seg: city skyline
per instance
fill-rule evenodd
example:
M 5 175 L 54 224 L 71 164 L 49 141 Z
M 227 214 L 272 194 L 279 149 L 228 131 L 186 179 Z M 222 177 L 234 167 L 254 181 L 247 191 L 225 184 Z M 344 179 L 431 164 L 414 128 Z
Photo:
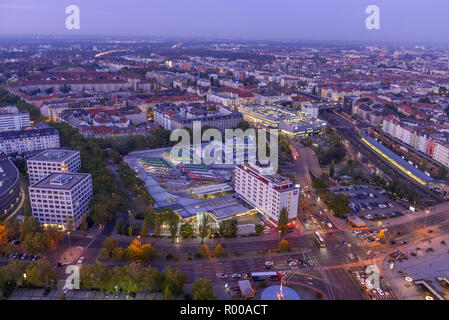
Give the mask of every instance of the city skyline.
M 434 1 L 432 6 L 420 1 L 397 1 L 393 3 L 384 0 L 352 2 L 346 0 L 336 3 L 327 0 L 311 1 L 248 1 L 240 2 L 232 0 L 225 3 L 201 0 L 190 3 L 177 1 L 167 4 L 160 1 L 143 2 L 138 0 L 128 1 L 125 5 L 119 1 L 97 1 L 93 3 L 85 1 L 57 1 L 49 0 L 36 2 L 27 0 L 12 1 L 6 0 L 0 7 L 0 35 L 108 36 L 115 36 L 179 38 L 254 40 L 300 40 L 378 42 L 407 42 L 448 43 L 445 33 L 449 26 L 444 13 L 449 11 L 449 3 L 444 1 Z M 64 12 L 68 5 L 77 5 L 80 10 L 80 30 L 67 30 L 64 25 L 68 15 Z M 377 5 L 380 11 L 380 29 L 366 29 L 365 22 L 368 16 L 364 10 L 370 5 Z

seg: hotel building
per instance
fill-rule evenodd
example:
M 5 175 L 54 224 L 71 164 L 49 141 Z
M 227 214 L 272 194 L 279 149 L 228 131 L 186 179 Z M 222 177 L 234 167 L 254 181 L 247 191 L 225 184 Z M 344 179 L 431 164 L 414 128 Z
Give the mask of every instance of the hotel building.
M 299 188 L 294 185 L 290 179 L 277 174 L 271 175 L 264 174 L 264 168 L 253 164 L 247 165 L 236 165 L 235 170 L 235 184 L 234 189 L 242 198 L 251 204 L 268 218 L 277 223 L 282 208 L 285 207 L 288 211 L 288 215 L 289 219 L 295 219 L 297 215 L 297 211 L 299 195 Z

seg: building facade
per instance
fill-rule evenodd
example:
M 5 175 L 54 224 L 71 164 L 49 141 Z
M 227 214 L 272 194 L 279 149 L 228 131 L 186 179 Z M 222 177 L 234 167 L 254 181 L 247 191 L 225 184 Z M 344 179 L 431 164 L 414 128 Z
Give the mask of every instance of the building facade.
M 33 151 L 55 148 L 59 148 L 60 146 L 59 132 L 53 128 L 45 128 L 43 129 L 38 129 L 18 131 L 4 132 L 0 132 L 0 151 L 9 154 L 17 152 L 19 153 Z
M 44 226 L 55 226 L 62 229 L 66 228 L 69 221 L 71 220 L 75 229 L 81 224 L 83 216 L 89 214 L 89 203 L 93 196 L 92 180 L 90 174 L 78 173 L 52 173 L 42 180 L 30 186 L 29 191 L 31 206 L 33 216 Z
M 263 168 L 253 165 L 236 165 L 234 172 L 235 176 L 235 182 L 234 189 L 241 197 L 254 206 L 260 211 L 269 219 L 277 223 L 282 208 L 287 208 L 289 219 L 295 219 L 297 215 L 297 211 L 299 196 L 299 187 L 295 187 L 293 183 L 287 178 L 277 174 L 271 175 L 263 174 Z
M 27 160 L 27 169 L 31 185 L 41 180 L 50 174 L 56 172 L 70 172 L 74 173 L 78 172 L 81 167 L 80 151 L 57 149 L 50 149 L 42 152 L 32 157 Z

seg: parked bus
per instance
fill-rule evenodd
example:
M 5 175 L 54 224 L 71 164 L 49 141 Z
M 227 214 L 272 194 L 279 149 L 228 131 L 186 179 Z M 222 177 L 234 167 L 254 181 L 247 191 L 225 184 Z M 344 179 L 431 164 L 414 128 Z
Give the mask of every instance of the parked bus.
M 324 239 L 321 236 L 319 232 L 315 231 L 314 234 L 316 240 L 320 246 L 321 247 L 325 247 Z
M 251 275 L 253 281 L 271 280 L 274 281 L 280 281 L 282 277 L 280 273 L 278 272 L 252 272 Z

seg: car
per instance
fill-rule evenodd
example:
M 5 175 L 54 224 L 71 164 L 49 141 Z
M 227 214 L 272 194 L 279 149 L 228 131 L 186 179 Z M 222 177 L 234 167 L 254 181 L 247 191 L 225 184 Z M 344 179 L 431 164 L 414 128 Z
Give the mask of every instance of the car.
M 397 244 L 396 243 L 394 240 L 390 240 L 390 244 L 393 245 Z
M 241 274 L 233 274 L 232 277 L 234 279 L 240 279 L 242 277 Z
M 42 296 L 44 297 L 48 296 L 51 290 L 51 289 L 47 287 L 43 293 Z
M 118 291 L 116 291 L 115 296 L 115 298 L 119 298 L 120 296 L 120 292 Z
M 64 285 L 63 290 L 64 294 L 67 294 L 68 290 L 67 285 Z
M 407 241 L 401 241 L 401 245 L 404 245 L 408 243 Z
M 222 273 L 220 275 L 220 279 L 225 280 L 227 279 L 227 275 Z
M 63 264 L 59 262 L 57 263 L 57 267 L 63 267 Z
M 23 254 L 21 258 L 19 259 L 24 260 L 27 258 L 27 254 Z
M 433 233 L 433 230 L 429 230 L 426 232 L 430 233 Z
M 77 263 L 78 264 L 82 264 L 84 262 L 85 258 L 86 257 L 83 257 L 79 258 L 79 259 Z
M 288 264 L 290 267 L 295 266 L 297 266 L 297 262 L 293 261 L 289 262 Z
M 377 288 L 377 293 L 382 296 L 384 295 L 384 292 L 379 288 Z
M 110 292 L 106 292 L 105 294 L 105 298 L 109 298 L 110 294 Z

